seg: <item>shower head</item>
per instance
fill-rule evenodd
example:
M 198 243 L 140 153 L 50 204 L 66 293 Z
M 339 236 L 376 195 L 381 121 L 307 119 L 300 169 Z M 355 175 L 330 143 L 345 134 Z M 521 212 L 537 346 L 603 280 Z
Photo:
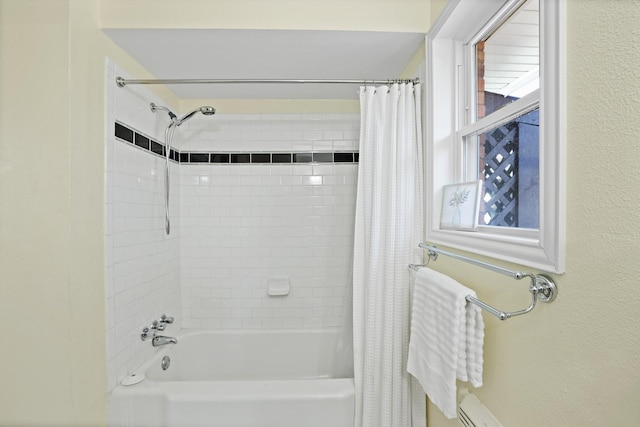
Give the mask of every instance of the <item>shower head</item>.
M 216 113 L 216 109 L 210 106 L 203 106 L 201 107 L 200 108 L 200 112 L 204 115 L 212 115 Z
M 186 114 L 182 117 L 176 121 L 176 125 L 179 126 L 183 123 L 189 119 L 194 115 L 199 112 L 203 114 L 204 115 L 211 115 L 215 114 L 216 110 L 213 107 L 209 106 L 202 106 Z

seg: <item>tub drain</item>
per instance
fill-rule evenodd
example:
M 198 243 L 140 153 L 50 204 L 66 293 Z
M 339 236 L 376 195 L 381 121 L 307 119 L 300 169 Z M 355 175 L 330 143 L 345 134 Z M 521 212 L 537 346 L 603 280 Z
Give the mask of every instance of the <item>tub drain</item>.
M 169 356 L 165 356 L 162 358 L 161 365 L 161 366 L 163 370 L 167 370 L 169 368 L 171 361 Z

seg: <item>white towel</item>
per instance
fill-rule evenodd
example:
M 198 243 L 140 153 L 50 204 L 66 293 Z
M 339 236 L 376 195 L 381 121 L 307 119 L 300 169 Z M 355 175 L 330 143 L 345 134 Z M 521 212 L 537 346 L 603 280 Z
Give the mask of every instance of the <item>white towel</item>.
M 475 298 L 476 293 L 451 278 L 428 268 L 420 268 L 415 276 L 415 283 L 407 371 L 417 379 L 432 402 L 439 407 L 446 417 L 452 419 L 456 417 L 456 379 L 467 381 L 476 388 L 482 386 L 482 378 L 484 325 L 480 308 L 467 302 L 465 298 L 468 294 Z

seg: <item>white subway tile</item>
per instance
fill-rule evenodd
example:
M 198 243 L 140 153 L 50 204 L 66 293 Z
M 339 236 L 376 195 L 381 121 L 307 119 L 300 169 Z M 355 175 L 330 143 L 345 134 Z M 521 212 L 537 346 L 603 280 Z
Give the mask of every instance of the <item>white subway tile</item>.
M 302 184 L 304 185 L 321 186 L 323 183 L 323 176 L 312 175 L 310 176 L 305 176 L 304 175 Z
M 186 316 L 183 320 L 183 328 L 189 329 L 191 328 L 195 328 L 199 329 L 203 327 L 207 327 L 202 324 L 206 322 L 201 319 L 196 319 L 192 317 L 188 317 L 187 319 Z M 209 322 L 213 321 L 211 320 L 213 319 L 208 319 L 207 318 L 206 323 L 208 323 L 210 328 L 215 328 L 219 326 L 219 322 L 217 322 L 215 326 L 212 326 Z
M 313 150 L 313 140 L 300 140 L 298 141 L 291 141 L 291 150 L 295 152 L 308 152 Z
M 168 240 L 163 233 L 163 160 L 119 141 L 113 141 L 113 160 L 106 169 L 108 198 L 114 202 L 106 211 L 112 236 L 106 244 L 113 248 L 106 270 L 111 277 L 112 298 L 108 309 L 116 325 L 110 329 L 115 346 L 110 344 L 109 383 L 111 387 L 152 348 L 139 340 L 139 329 L 168 305 L 180 316 L 183 328 L 311 328 L 340 326 L 343 301 L 350 274 L 347 260 L 352 249 L 357 164 L 189 165 L 172 165 L 172 210 L 174 231 Z M 201 151 L 238 152 L 299 152 L 343 150 L 349 152 L 357 149 L 359 136 L 359 114 L 219 115 L 217 122 L 190 122 L 177 140 L 178 145 Z M 155 97 L 143 91 L 124 99 L 117 93 L 114 109 L 116 118 L 132 126 L 139 126 L 134 120 L 141 120 L 142 131 L 161 141 L 166 123 L 159 124 L 157 117 L 148 113 L 148 100 Z M 266 280 L 274 275 L 291 277 L 291 294 L 277 300 L 266 295 Z
M 241 326 L 241 328 L 246 329 L 260 329 L 262 326 L 262 321 L 259 319 L 242 319 Z

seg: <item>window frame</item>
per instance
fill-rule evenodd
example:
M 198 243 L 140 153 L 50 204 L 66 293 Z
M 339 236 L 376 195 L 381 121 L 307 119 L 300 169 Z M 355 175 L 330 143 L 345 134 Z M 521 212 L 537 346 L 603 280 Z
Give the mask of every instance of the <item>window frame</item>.
M 471 118 L 475 116 L 474 74 L 475 64 L 473 46 L 487 30 L 499 24 L 521 4 L 524 0 L 451 0 L 426 38 L 427 60 L 427 105 L 425 110 L 426 172 L 426 239 L 431 242 L 556 273 L 563 273 L 565 260 L 565 216 L 566 152 L 565 143 L 566 115 L 565 38 L 566 0 L 540 0 L 540 89 L 503 108 L 505 114 L 514 114 L 538 103 L 540 108 L 539 177 L 540 184 L 539 229 L 523 229 L 504 227 L 479 226 L 476 232 L 439 229 L 442 204 L 442 186 L 468 180 L 463 137 L 479 129 L 484 123 L 482 119 L 471 124 Z

